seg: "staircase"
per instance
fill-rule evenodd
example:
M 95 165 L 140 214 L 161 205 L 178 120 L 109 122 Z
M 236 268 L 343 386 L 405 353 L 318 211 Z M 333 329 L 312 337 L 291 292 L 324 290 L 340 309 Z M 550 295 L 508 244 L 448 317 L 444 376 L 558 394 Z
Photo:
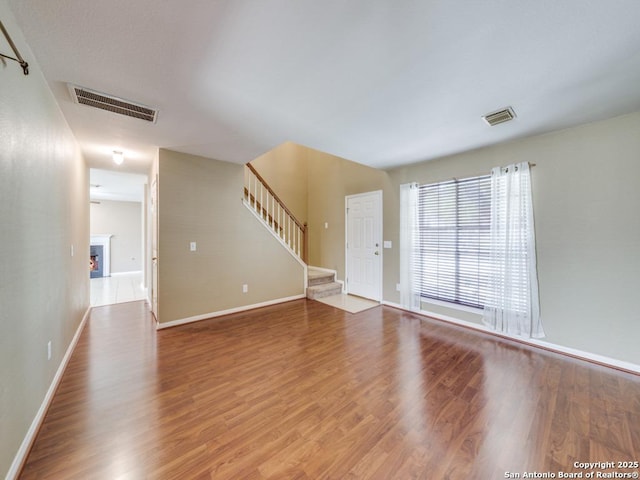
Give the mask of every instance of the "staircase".
M 258 218 L 304 267 L 307 272 L 307 298 L 312 300 L 326 297 L 342 293 L 342 284 L 335 281 L 335 273 L 333 272 L 307 266 L 308 252 L 307 224 L 299 221 L 249 162 L 245 169 L 243 204 Z
M 312 300 L 342 293 L 342 285 L 335 281 L 335 273 L 308 267 L 308 277 L 307 298 Z
M 245 165 L 244 192 L 243 202 L 279 240 L 301 263 L 306 264 L 307 260 L 307 224 L 299 221 L 250 163 Z

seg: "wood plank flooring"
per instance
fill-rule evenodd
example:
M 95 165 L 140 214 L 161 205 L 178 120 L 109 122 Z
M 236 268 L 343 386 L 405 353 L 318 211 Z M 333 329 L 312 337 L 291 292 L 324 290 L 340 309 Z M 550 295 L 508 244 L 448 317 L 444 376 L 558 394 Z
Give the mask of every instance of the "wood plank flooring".
M 94 308 L 20 477 L 51 479 L 475 479 L 523 478 L 523 472 L 585 472 L 597 471 L 630 473 L 639 469 L 579 469 L 573 462 L 640 461 L 640 377 L 512 343 L 387 307 L 379 307 L 354 315 L 317 302 L 302 300 L 156 332 L 145 303 L 137 302 Z

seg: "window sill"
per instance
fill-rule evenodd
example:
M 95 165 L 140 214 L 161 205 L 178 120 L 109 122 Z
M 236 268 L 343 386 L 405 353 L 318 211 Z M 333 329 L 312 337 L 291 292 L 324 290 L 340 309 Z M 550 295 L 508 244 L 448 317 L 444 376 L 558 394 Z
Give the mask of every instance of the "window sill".
M 454 303 L 437 300 L 433 299 L 421 299 L 421 309 L 425 310 L 429 310 L 429 308 L 425 308 L 425 306 L 434 305 L 440 307 L 442 307 L 456 311 L 466 312 L 481 316 L 484 314 L 483 309 L 458 304 Z

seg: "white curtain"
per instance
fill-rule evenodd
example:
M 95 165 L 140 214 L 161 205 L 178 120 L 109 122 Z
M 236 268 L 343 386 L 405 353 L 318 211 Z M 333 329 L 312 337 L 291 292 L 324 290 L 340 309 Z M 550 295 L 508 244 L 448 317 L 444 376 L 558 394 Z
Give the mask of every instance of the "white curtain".
M 540 338 L 545 336 L 540 319 L 536 262 L 534 225 L 529 164 L 525 162 L 504 167 L 497 167 L 492 170 L 491 200 L 490 255 L 490 277 L 484 312 L 484 323 L 498 332 L 524 337 Z
M 418 250 L 416 245 L 418 222 L 418 187 L 417 183 L 406 184 L 400 185 L 400 296 L 401 304 L 404 308 L 415 311 L 420 310 L 420 298 L 419 294 L 414 286 L 414 269 L 418 263 L 416 257 Z

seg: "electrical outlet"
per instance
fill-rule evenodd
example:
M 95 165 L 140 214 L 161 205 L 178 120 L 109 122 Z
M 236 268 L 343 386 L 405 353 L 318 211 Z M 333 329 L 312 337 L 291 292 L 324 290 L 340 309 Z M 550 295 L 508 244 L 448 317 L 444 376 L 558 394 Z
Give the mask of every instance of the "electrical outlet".
M 190 242 L 190 251 L 194 252 L 195 251 L 197 250 L 197 246 L 196 242 Z
M 50 341 L 48 341 L 47 346 L 47 356 L 48 360 L 51 360 L 52 354 L 52 342 Z
M 248 286 L 247 284 L 243 284 L 242 289 L 243 293 L 248 293 Z
M 392 241 L 385 241 L 383 242 L 383 246 L 385 249 L 389 249 L 392 248 Z

